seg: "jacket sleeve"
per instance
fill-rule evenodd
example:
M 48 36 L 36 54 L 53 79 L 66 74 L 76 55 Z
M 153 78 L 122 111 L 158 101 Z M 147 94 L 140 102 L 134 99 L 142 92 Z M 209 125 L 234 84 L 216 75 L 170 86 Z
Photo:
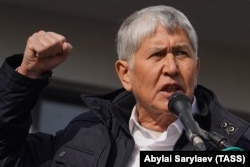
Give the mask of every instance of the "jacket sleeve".
M 39 134 L 33 135 L 29 135 L 29 130 L 31 123 L 31 111 L 33 107 L 36 103 L 42 91 L 47 85 L 51 76 L 51 72 L 44 74 L 41 78 L 37 79 L 31 79 L 24 76 L 16 72 L 15 68 L 20 65 L 22 59 L 22 55 L 15 55 L 7 58 L 4 62 L 0 70 L 0 166 L 17 166 L 16 164 L 22 161 L 27 161 L 22 164 L 32 163 L 36 164 L 37 159 L 43 152 L 43 150 L 48 148 L 43 148 L 43 143 L 49 145 L 53 139 L 52 135 Z M 29 163 L 25 157 L 29 157 Z

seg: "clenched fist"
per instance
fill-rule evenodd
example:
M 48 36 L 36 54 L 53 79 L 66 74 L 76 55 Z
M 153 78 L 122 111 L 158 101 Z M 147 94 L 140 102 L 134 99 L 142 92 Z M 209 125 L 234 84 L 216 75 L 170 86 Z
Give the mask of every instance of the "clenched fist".
M 65 37 L 59 34 L 52 32 L 39 31 L 39 32 L 34 33 L 33 35 L 28 38 L 26 46 L 24 53 L 23 60 L 18 70 L 19 73 L 31 78 L 36 78 L 40 77 L 44 72 L 52 71 L 51 70 L 63 62 L 67 57 L 72 48 L 71 44 L 66 41 Z

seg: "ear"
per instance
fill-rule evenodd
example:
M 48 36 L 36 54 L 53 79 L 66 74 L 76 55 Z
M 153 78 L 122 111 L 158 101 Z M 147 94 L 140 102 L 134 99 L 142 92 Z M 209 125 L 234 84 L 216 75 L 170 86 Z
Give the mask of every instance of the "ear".
M 129 73 L 129 66 L 127 61 L 121 60 L 117 60 L 115 64 L 116 71 L 119 78 L 123 86 L 127 91 L 131 91 L 131 87 Z
M 200 59 L 201 58 L 197 57 L 197 62 L 196 66 L 197 72 L 197 77 L 200 69 Z
M 201 58 L 197 57 L 196 64 L 196 74 L 195 81 L 196 79 L 195 83 L 196 81 L 196 87 L 198 83 L 198 79 L 200 68 L 200 59 Z

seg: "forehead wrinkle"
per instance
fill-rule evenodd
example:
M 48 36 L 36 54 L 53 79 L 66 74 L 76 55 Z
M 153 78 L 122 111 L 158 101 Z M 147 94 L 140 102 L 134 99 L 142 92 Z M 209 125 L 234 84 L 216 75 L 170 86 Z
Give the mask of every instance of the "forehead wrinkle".
M 150 48 L 147 50 L 154 52 L 156 52 L 164 50 L 168 50 L 170 48 L 166 46 L 154 46 Z
M 174 44 L 173 46 L 157 45 L 150 45 L 152 46 L 145 51 L 149 52 L 157 52 L 165 50 L 169 52 L 175 50 L 183 50 L 183 49 L 185 50 L 192 51 L 192 47 L 188 44 L 185 43 L 181 44 L 176 44 L 176 45 Z
M 175 49 L 186 49 L 190 50 L 190 46 L 189 45 L 184 43 L 185 44 L 178 44 L 172 47 Z

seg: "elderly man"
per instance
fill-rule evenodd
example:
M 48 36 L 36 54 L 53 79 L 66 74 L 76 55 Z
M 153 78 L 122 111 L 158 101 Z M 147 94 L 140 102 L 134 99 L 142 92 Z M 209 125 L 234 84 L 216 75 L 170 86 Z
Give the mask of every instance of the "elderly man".
M 0 107 L 0 166 L 47 167 L 72 166 L 101 167 L 105 166 L 124 167 L 139 166 L 139 150 L 194 150 L 193 144 L 187 139 L 182 122 L 169 112 L 168 103 L 171 95 L 176 92 L 183 92 L 192 102 L 191 111 L 200 127 L 206 131 L 213 131 L 226 137 L 230 144 L 246 150 L 250 149 L 250 137 L 249 124 L 225 110 L 216 98 L 213 92 L 197 84 L 197 79 L 200 66 L 200 61 L 197 55 L 197 37 L 194 29 L 184 14 L 174 8 L 166 6 L 154 6 L 137 11 L 126 19 L 119 30 L 117 37 L 117 45 L 118 59 L 115 65 L 117 73 L 124 88 L 118 90 L 106 95 L 98 96 L 86 96 L 82 98 L 91 110 L 78 116 L 63 130 L 54 135 L 40 133 L 28 134 L 31 121 L 30 112 L 44 87 L 48 84 L 52 69 L 62 63 L 68 56 L 72 48 L 64 36 L 51 32 L 40 31 L 34 34 L 29 38 L 23 55 L 15 55 L 6 59 L 0 71 L 0 92 L 1 96 Z M 216 150 L 219 149 L 210 142 L 205 140 L 205 150 Z

